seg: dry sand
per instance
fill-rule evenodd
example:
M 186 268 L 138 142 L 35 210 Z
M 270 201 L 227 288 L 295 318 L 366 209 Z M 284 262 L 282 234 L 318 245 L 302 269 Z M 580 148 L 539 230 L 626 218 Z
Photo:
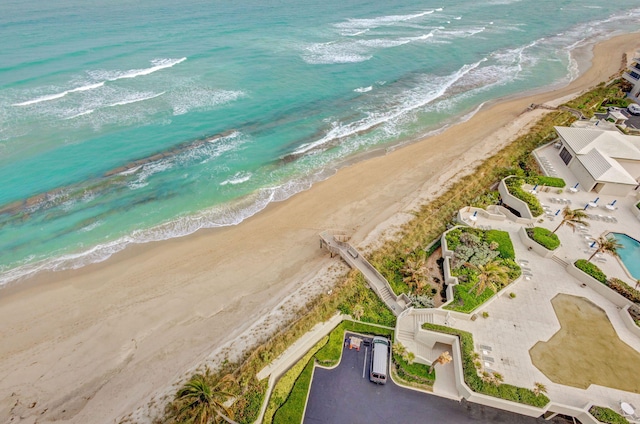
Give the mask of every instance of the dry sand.
M 198 232 L 194 236 L 129 248 L 105 262 L 74 271 L 44 274 L 0 293 L 0 421 L 40 422 L 113 423 L 135 411 L 135 416 L 145 416 L 150 402 L 157 406 L 173 390 L 171 386 L 208 358 L 218 359 L 237 351 L 258 334 L 277 324 L 277 320 L 299 307 L 307 296 L 329 288 L 332 280 L 323 275 L 330 266 L 336 275 L 345 269 L 319 249 L 318 232 L 330 228 L 345 230 L 352 234 L 354 244 L 371 244 L 411 215 L 405 213 L 444 189 L 451 179 L 470 172 L 478 162 L 506 143 L 545 111 L 523 112 L 531 102 L 544 103 L 579 92 L 607 79 L 620 69 L 621 54 L 639 47 L 637 35 L 624 35 L 598 45 L 594 51 L 592 67 L 570 86 L 522 98 L 508 99 L 485 108 L 468 121 L 439 134 L 390 153 L 343 168 L 335 176 L 284 202 L 275 204 L 238 226 Z M 220 353 L 221 347 L 234 341 L 229 351 Z

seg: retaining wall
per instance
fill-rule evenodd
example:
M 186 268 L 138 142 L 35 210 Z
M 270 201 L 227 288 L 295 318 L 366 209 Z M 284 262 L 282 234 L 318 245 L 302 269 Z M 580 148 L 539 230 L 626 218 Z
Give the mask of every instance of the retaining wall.
M 613 303 L 620 308 L 628 307 L 633 303 L 604 284 L 577 268 L 574 263 L 570 263 L 566 269 L 569 274 L 588 286 L 602 296 Z
M 527 233 L 525 228 L 521 227 L 518 232 L 520 239 L 523 243 L 528 249 L 533 251 L 540 256 L 546 258 L 550 258 L 554 255 L 554 251 L 546 249 L 546 248 L 530 238 Z

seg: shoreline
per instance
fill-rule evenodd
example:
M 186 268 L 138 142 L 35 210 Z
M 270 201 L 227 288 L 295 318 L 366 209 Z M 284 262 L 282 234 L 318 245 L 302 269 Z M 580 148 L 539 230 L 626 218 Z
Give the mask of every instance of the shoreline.
M 473 171 L 474 166 L 512 139 L 545 112 L 540 110 L 522 113 L 530 103 L 544 103 L 579 93 L 616 73 L 620 65 L 620 56 L 638 47 L 637 34 L 625 34 L 595 45 L 592 66 L 566 87 L 513 99 L 502 99 L 483 107 L 467 121 L 453 125 L 440 133 L 381 155 L 340 168 L 335 175 L 282 202 L 273 203 L 237 226 L 201 230 L 186 237 L 128 247 L 103 262 L 68 271 L 43 273 L 0 291 L 1 334 L 6 342 L 0 350 L 0 400 L 0 417 L 7 418 L 16 399 L 23 405 L 38 403 L 24 414 L 36 416 L 46 407 L 45 420 L 61 419 L 70 422 L 87 422 L 88 417 L 100 417 L 109 422 L 133 410 L 219 349 L 280 303 L 290 290 L 313 280 L 321 270 L 335 263 L 318 249 L 317 233 L 330 228 L 347 230 L 356 245 L 371 245 L 411 216 L 410 211 L 446 188 L 448 179 Z

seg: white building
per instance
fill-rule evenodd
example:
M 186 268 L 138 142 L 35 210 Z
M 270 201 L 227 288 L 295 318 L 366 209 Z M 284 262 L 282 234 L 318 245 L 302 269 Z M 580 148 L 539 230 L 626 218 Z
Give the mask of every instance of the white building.
M 623 72 L 622 77 L 633 85 L 633 87 L 628 95 L 635 100 L 638 101 L 640 96 L 640 57 L 635 57 L 630 64 L 625 72 Z
M 562 143 L 559 156 L 575 176 L 585 191 L 594 191 L 602 194 L 626 196 L 640 184 L 640 136 L 629 136 L 616 131 L 585 128 L 565 127 L 554 127 Z

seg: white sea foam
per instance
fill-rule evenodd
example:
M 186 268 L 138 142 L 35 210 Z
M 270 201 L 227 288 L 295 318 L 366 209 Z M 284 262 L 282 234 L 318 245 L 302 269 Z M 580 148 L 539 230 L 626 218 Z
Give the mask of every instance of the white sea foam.
M 136 94 L 133 98 L 113 103 L 105 106 L 106 107 L 113 107 L 126 105 L 130 104 L 144 101 L 156 98 L 166 93 L 167 92 L 162 92 L 157 94 L 153 93 L 149 94 L 150 93 L 144 93 Z
M 487 59 L 483 59 L 471 65 L 466 65 L 450 76 L 441 78 L 434 77 L 429 79 L 435 83 L 425 94 L 423 86 L 419 91 L 412 93 L 403 93 L 403 97 L 408 97 L 405 101 L 390 111 L 369 113 L 367 117 L 350 123 L 333 122 L 332 127 L 321 139 L 308 143 L 302 145 L 293 152 L 294 155 L 300 155 L 308 152 L 313 149 L 329 144 L 336 141 L 368 130 L 374 127 L 394 120 L 405 114 L 430 103 L 444 94 L 447 90 L 452 85 Z
M 237 173 L 232 177 L 220 183 L 221 186 L 224 186 L 228 184 L 231 185 L 235 185 L 243 183 L 250 180 L 252 176 L 252 173 L 248 172 L 242 172 L 242 171 Z
M 360 87 L 353 90 L 354 92 L 363 93 L 371 91 L 373 88 L 372 86 L 369 86 L 365 87 Z
M 139 244 L 185 236 L 204 228 L 212 228 L 236 225 L 266 208 L 269 203 L 285 200 L 295 194 L 308 189 L 316 182 L 323 180 L 334 174 L 334 170 L 321 170 L 310 175 L 294 180 L 290 180 L 278 185 L 261 189 L 250 195 L 230 203 L 218 206 L 190 215 L 180 217 L 145 230 L 135 230 L 129 235 L 76 252 L 39 260 L 32 255 L 20 264 L 11 268 L 0 267 L 0 287 L 34 275 L 43 271 L 59 271 L 80 268 L 89 264 L 101 262 L 132 244 Z
M 100 82 L 98 83 L 90 84 L 82 86 L 72 89 L 66 90 L 62 92 L 54 94 L 42 96 L 35 99 L 29 100 L 24 102 L 18 103 L 13 104 L 13 106 L 26 106 L 43 102 L 58 99 L 63 97 L 71 93 L 86 91 L 101 87 L 104 85 L 104 82 Z
M 63 119 L 68 120 L 73 119 L 82 116 L 89 115 L 94 112 L 94 109 L 89 109 L 73 115 Z
M 54 100 L 62 98 L 72 93 L 87 91 L 95 89 L 104 86 L 106 82 L 116 81 L 122 79 L 129 79 L 150 74 L 160 70 L 172 67 L 183 62 L 188 58 L 184 57 L 179 59 L 155 59 L 150 62 L 155 66 L 142 69 L 134 69 L 126 71 L 90 71 L 88 74 L 103 80 L 87 84 L 57 93 L 42 96 L 22 102 L 12 104 L 12 106 L 27 106 L 35 104 Z
M 347 21 L 334 24 L 334 27 L 341 29 L 373 29 L 382 26 L 386 26 L 393 25 L 397 23 L 420 18 L 435 12 L 435 10 L 428 10 L 419 13 L 406 15 L 391 15 L 365 19 L 348 19 Z

